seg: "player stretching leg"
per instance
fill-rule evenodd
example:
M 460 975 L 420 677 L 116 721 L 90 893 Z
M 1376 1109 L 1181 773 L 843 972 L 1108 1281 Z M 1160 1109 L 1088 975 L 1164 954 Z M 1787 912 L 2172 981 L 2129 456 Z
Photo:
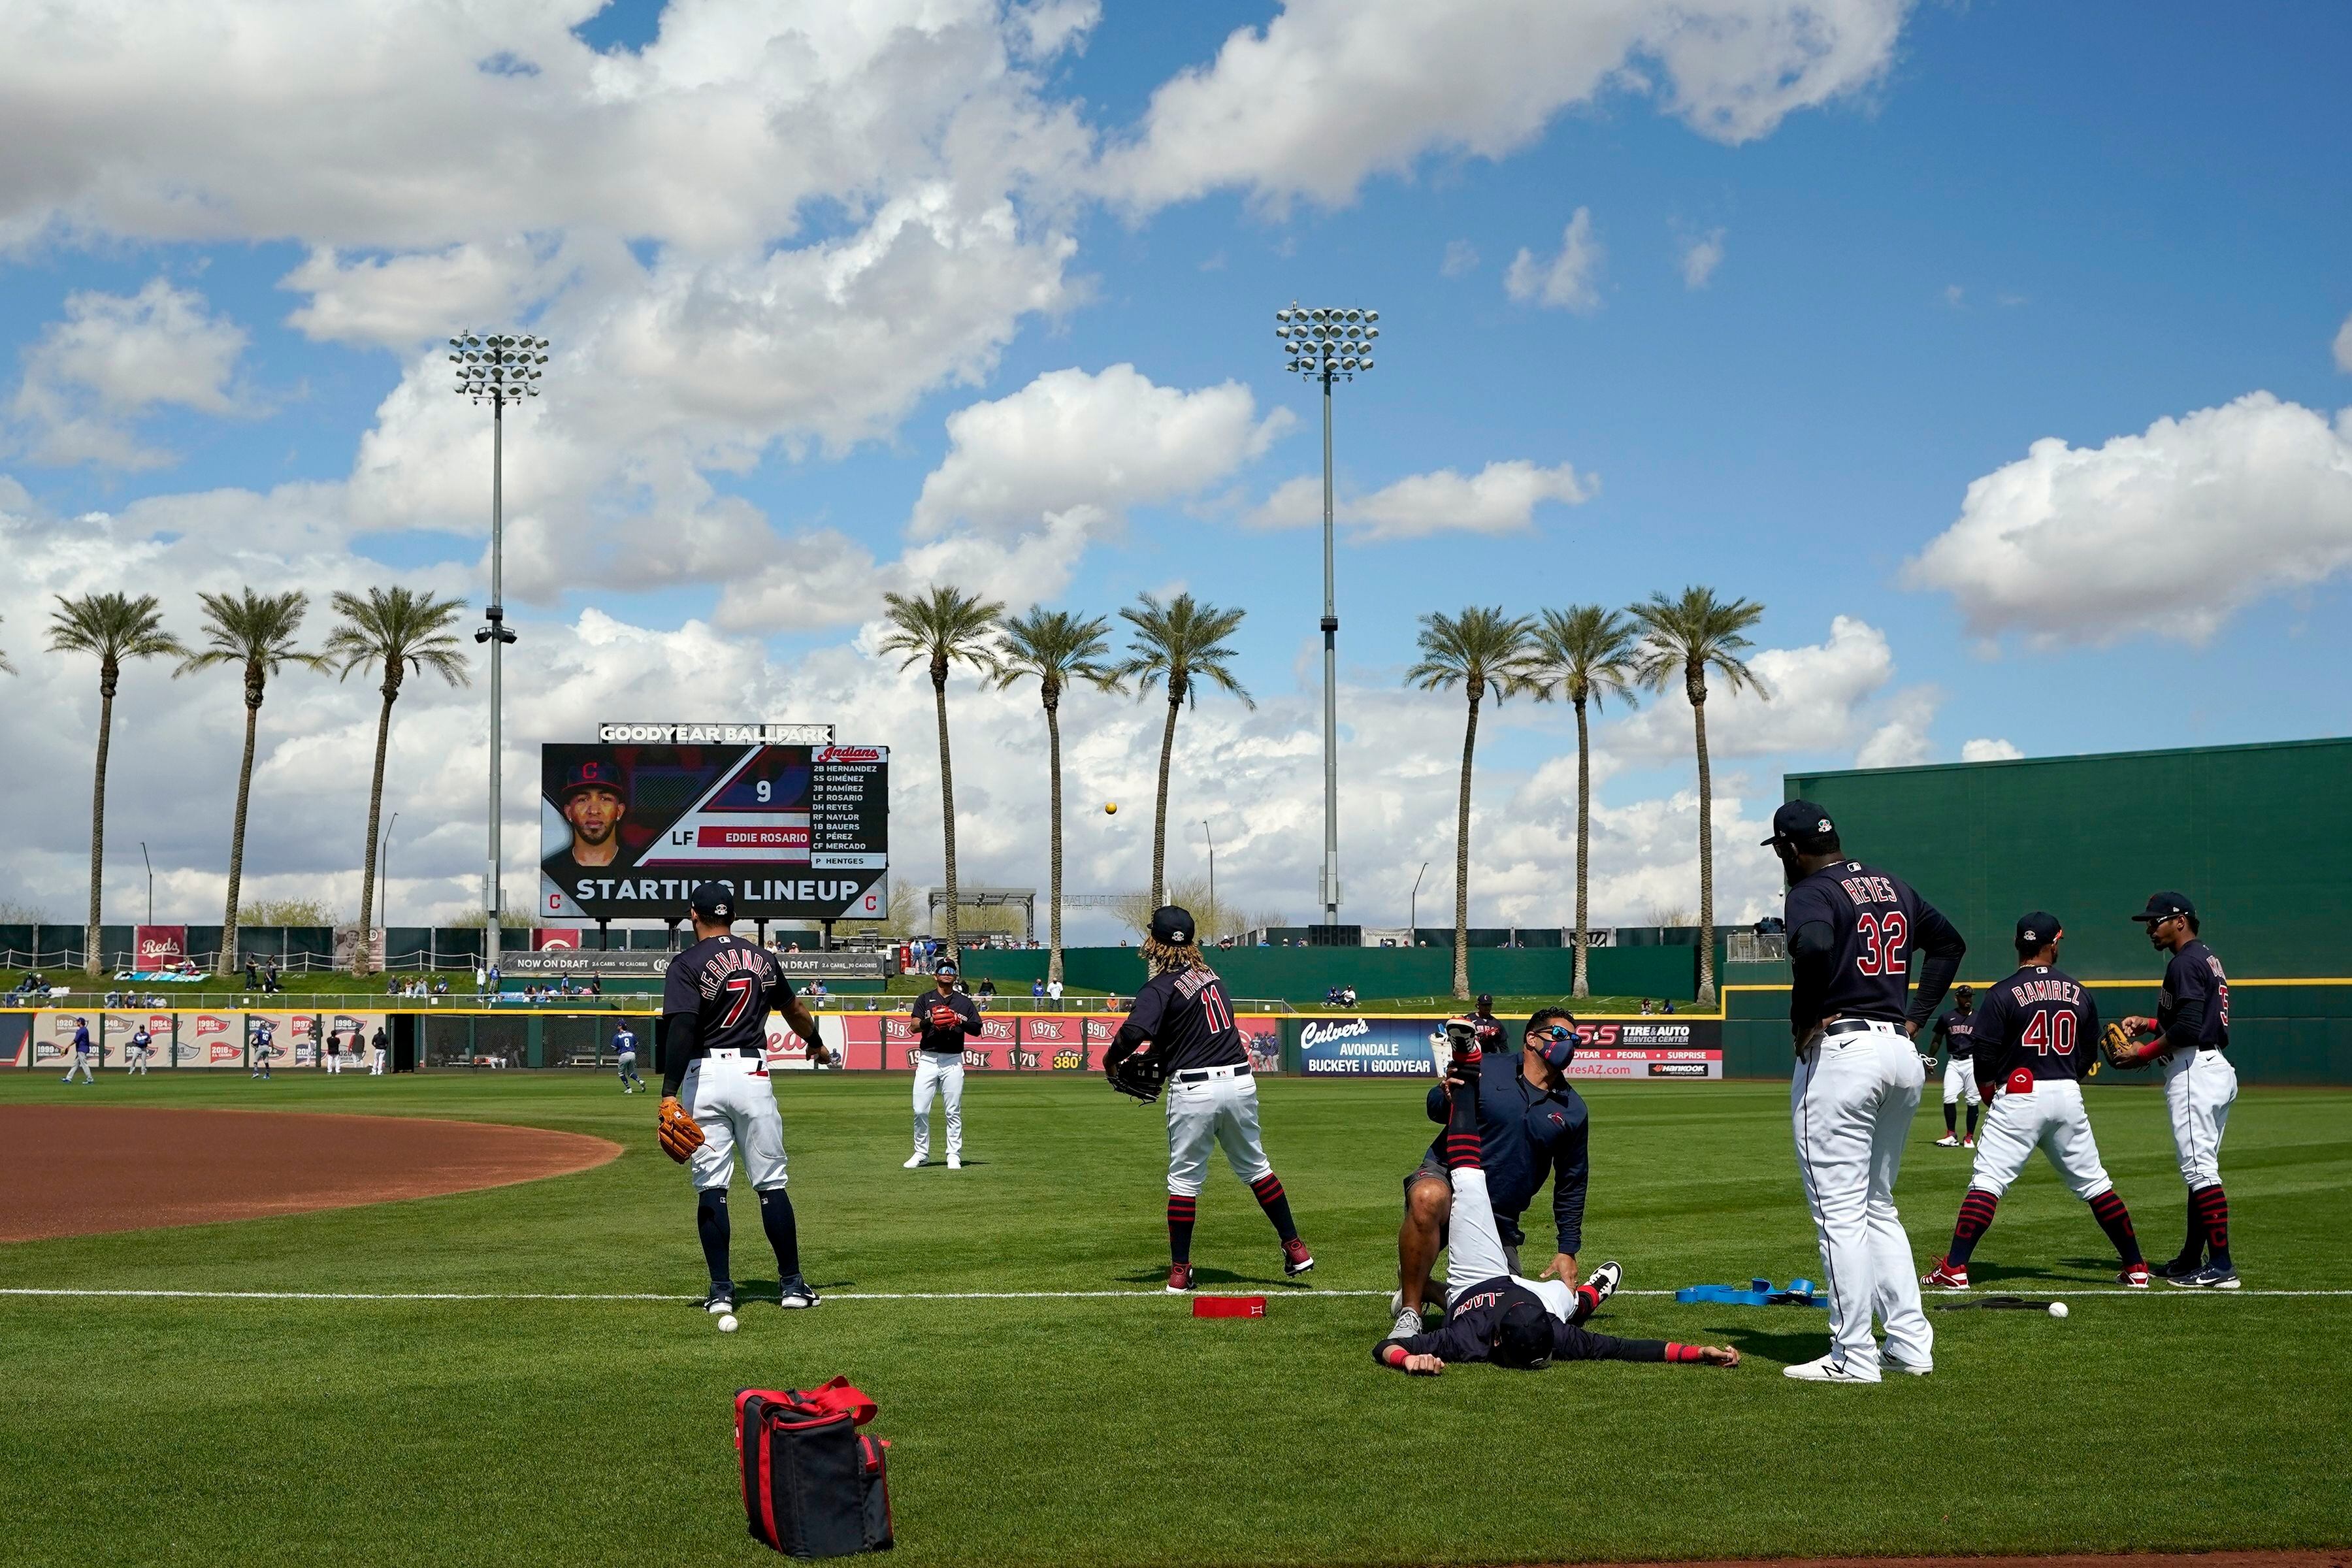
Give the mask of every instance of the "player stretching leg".
M 698 940 L 670 961 L 665 978 L 662 1024 L 667 1052 L 656 1129 L 664 1152 L 689 1167 L 698 1199 L 697 1224 L 711 1282 L 703 1305 L 711 1313 L 732 1312 L 735 1304 L 727 1195 L 739 1147 L 781 1272 L 780 1305 L 788 1310 L 814 1307 L 819 1299 L 802 1278 L 795 1216 L 789 1196 L 781 1121 L 766 1062 L 765 1016 L 775 1009 L 808 1046 L 813 1063 L 829 1059 L 815 1022 L 801 1005 L 770 952 L 731 934 L 733 892 L 725 884 L 707 881 L 692 889 L 689 915 Z
M 2230 1250 L 2228 1205 L 2218 1166 L 2218 1151 L 2238 1089 L 2238 1077 L 2226 1054 L 2229 1042 L 2229 985 L 2221 963 L 2200 938 L 2196 908 L 2180 892 L 2157 892 L 2135 921 L 2146 923 L 2152 947 L 2170 953 L 2155 1020 L 2127 1016 L 2123 1025 L 2135 1037 L 2152 1026 L 2158 1033 L 2142 1058 L 2161 1058 L 2166 1096 L 2180 1172 L 2188 1189 L 2188 1231 L 2180 1254 L 2161 1269 L 2168 1283 L 2180 1287 L 2232 1289 L 2241 1287 Z
M 1245 1046 L 1222 984 L 1194 942 L 1195 923 L 1188 911 L 1172 904 L 1155 910 L 1141 954 L 1152 972 L 1106 1055 L 1113 1064 L 1146 1047 L 1158 1055 L 1165 1071 L 1169 1145 L 1167 1221 L 1171 1262 L 1166 1289 L 1178 1293 L 1192 1289 L 1191 1239 L 1210 1150 L 1220 1146 L 1235 1174 L 1247 1183 L 1282 1242 L 1284 1274 L 1294 1277 L 1314 1268 L 1314 1259 L 1297 1232 L 1286 1195 L 1262 1147 L 1255 1085 Z
M 944 959 L 935 968 L 935 991 L 917 998 L 908 1010 L 919 1031 L 913 1087 L 913 1152 L 902 1168 L 918 1169 L 927 1163 L 929 1147 L 930 1108 L 935 1099 L 945 1100 L 947 1167 L 952 1171 L 961 1168 L 963 1061 L 964 1041 L 982 1034 L 982 1021 L 976 1002 L 956 987 L 957 965 Z
M 1940 1048 L 1946 1055 L 1943 1085 L 1943 1108 L 1947 1133 L 1936 1142 L 1940 1147 L 1975 1146 L 1980 1105 L 1990 1105 L 1981 1096 L 1970 1063 L 1974 1033 L 1974 1000 L 1972 989 L 1964 984 L 1953 988 L 1953 1009 L 1937 1017 L 1932 1030 L 1930 1058 Z M 1965 1143 L 1958 1132 L 1957 1111 L 1963 1100 L 1967 1109 L 1967 1131 Z
M 1626 1340 L 1588 1331 L 1581 1326 L 1617 1288 L 1622 1270 L 1614 1261 L 1601 1264 L 1585 1283 L 1573 1287 L 1558 1278 L 1529 1281 L 1512 1271 L 1496 1224 L 1481 1159 L 1480 1050 L 1465 1030 L 1448 1071 L 1451 1101 L 1443 1157 L 1453 1189 L 1446 1320 L 1439 1331 L 1387 1338 L 1373 1350 L 1377 1364 L 1410 1374 L 1438 1375 L 1452 1363 L 1488 1362 L 1506 1367 L 1536 1371 L 1557 1360 L 1615 1360 L 1737 1366 L 1740 1359 L 1736 1349 L 1649 1340 Z
M 1830 1352 L 1815 1361 L 1786 1367 L 1784 1375 L 1815 1383 L 1881 1382 L 1882 1353 L 1872 1330 L 1874 1313 L 1885 1322 L 1885 1363 L 1917 1376 L 1932 1371 L 1933 1331 L 1921 1309 L 1916 1262 L 1892 1195 L 1925 1079 L 1923 1060 L 1911 1043 L 1943 997 L 1966 951 L 1953 925 L 1897 878 L 1844 856 L 1833 822 L 1819 806 L 1801 799 L 1775 811 L 1772 839 L 1789 884 L 1785 910 L 1793 976 L 1790 1016 L 1797 1061 L 1791 1089 L 1791 1121 L 1801 1175 L 1816 1229 L 1829 1292 Z M 1906 1008 L 1910 951 L 1925 947 L 1918 985 Z
M 643 1090 L 646 1085 L 636 1071 L 636 1040 L 631 1026 L 625 1021 L 616 1026 L 613 1039 L 616 1056 L 616 1065 L 623 1092 L 626 1094 Z
M 2147 1289 L 2150 1276 L 2126 1205 L 2104 1168 L 2083 1102 L 2080 1079 L 2095 1060 L 2100 1024 L 2089 991 L 2055 966 L 2063 930 L 2053 915 L 2037 910 L 2019 920 L 2014 944 L 2022 967 L 1991 989 L 1976 1019 L 1975 1060 L 1989 1101 L 1971 1179 L 1947 1256 L 1921 1281 L 1933 1289 L 1967 1290 L 1969 1258 L 1991 1222 L 1999 1201 L 2038 1147 L 2095 1217 L 2116 1248 L 2122 1267 L 2117 1281 L 2128 1288 Z

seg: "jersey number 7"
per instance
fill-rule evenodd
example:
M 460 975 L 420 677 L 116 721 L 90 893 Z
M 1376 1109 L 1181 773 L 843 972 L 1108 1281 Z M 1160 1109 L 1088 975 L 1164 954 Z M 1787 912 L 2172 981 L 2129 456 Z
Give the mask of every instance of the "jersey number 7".
M 723 984 L 723 990 L 732 994 L 734 1000 L 720 1026 L 729 1028 L 739 1022 L 749 1005 L 755 984 L 753 977 L 748 974 L 738 974 L 728 977 Z

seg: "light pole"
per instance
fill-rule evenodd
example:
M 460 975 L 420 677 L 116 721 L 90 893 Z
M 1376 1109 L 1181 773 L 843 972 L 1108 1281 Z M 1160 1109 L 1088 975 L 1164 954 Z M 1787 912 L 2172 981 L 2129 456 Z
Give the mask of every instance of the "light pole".
M 142 861 L 146 867 L 147 887 L 147 924 L 153 925 L 152 888 L 153 876 L 146 845 L 141 840 Z
M 1335 596 L 1332 447 L 1333 384 L 1373 368 L 1372 342 L 1380 336 L 1377 310 L 1356 308 L 1304 308 L 1296 303 L 1276 312 L 1278 338 L 1287 357 L 1285 367 L 1321 384 L 1323 425 L 1323 611 L 1320 622 L 1324 648 L 1325 844 L 1319 889 L 1328 928 L 1337 926 L 1341 888 L 1339 875 L 1336 742 L 1336 601 Z
M 516 634 L 505 626 L 502 605 L 502 444 L 504 406 L 538 395 L 549 341 L 527 335 L 467 333 L 449 340 L 458 395 L 492 405 L 494 427 L 490 596 L 484 626 L 476 632 L 474 640 L 489 647 L 489 764 L 488 811 L 488 849 L 484 893 L 486 909 L 485 968 L 497 966 L 499 955 L 500 915 L 502 712 L 501 708 L 501 655 L 503 647 L 517 641 Z
M 387 824 L 382 837 L 378 859 L 381 872 L 378 884 L 379 897 L 379 910 L 378 930 L 388 928 L 388 892 L 389 881 L 388 851 L 389 842 L 399 814 L 395 810 Z
M 1427 869 L 1428 862 L 1423 862 L 1409 897 L 1409 917 L 1406 947 L 1411 948 L 1417 947 L 1417 890 Z

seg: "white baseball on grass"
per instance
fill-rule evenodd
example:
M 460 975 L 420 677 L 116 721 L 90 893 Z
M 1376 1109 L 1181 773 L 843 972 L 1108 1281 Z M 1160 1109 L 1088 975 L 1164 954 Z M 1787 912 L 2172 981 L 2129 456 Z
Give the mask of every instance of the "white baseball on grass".
M 734 1314 L 727 1313 L 720 1316 L 718 1322 L 718 1329 L 723 1333 L 731 1333 L 738 1329 L 738 1321 Z
M 2068 1317 L 2069 1311 L 2067 1304 L 2063 1301 L 2053 1301 L 2048 1308 L 2049 1315 L 2055 1319 L 2063 1320 Z

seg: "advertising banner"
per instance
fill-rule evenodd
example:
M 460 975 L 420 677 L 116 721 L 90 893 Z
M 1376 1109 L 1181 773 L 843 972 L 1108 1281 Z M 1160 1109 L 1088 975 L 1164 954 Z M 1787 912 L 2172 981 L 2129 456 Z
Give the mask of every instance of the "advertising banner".
M 1580 1048 L 1567 1073 L 1570 1079 L 1718 1079 L 1723 1077 L 1723 1053 L 1719 1050 L 1654 1048 L 1649 1049 Z
M 167 1064 L 173 1029 L 173 1015 L 166 1012 L 135 1012 L 116 1011 L 106 1014 L 103 1021 L 107 1062 L 116 1066 L 130 1066 L 129 1048 L 131 1037 L 143 1024 L 151 1037 L 148 1065 L 151 1068 Z
M 335 926 L 331 934 L 331 963 L 338 972 L 352 972 L 360 952 L 361 930 L 357 922 Z M 373 927 L 368 933 L 370 965 L 375 972 L 381 973 L 385 963 L 387 931 L 383 927 Z
M 1019 1042 L 1024 1054 L 1034 1057 L 1042 1070 L 1075 1071 L 1099 1070 L 1104 1051 L 1116 1030 L 1116 1022 L 1108 1018 L 1088 1018 L 1076 1016 L 1032 1014 L 1018 1016 Z
M 883 1039 L 886 1016 L 878 1014 L 853 1014 L 823 1020 L 828 1026 L 837 1021 L 842 1026 L 842 1047 L 845 1068 L 851 1070 L 880 1070 L 885 1067 Z
M 1307 1076 L 1435 1077 L 1442 1046 L 1433 1044 L 1432 1033 L 1442 1033 L 1442 1020 L 1435 1018 L 1373 1018 L 1348 1016 L 1309 1018 L 1300 1028 L 1301 1068 Z
M 534 927 L 530 932 L 530 952 L 572 951 L 583 946 L 583 928 L 573 926 L 559 927 Z
M 186 950 L 186 927 L 183 925 L 142 925 L 134 926 L 134 963 L 132 966 L 135 971 L 156 971 L 181 963 L 189 956 Z
M 238 1014 L 198 1010 L 182 1015 L 173 1050 L 173 1063 L 176 1068 L 240 1068 L 246 1065 L 245 1037 Z
M 31 1064 L 32 1015 L 25 1013 L 0 1013 L 0 1068 L 24 1068 Z
M 100 1016 L 52 1009 L 34 1014 L 32 1065 L 63 1073 L 72 1063 L 74 1053 L 72 1047 L 78 1022 L 87 1022 L 93 1047 L 100 1045 Z M 90 1057 L 93 1069 L 101 1064 L 100 1052 L 94 1049 Z
M 738 894 L 738 919 L 880 919 L 887 913 L 887 747 L 836 744 L 547 744 L 542 750 L 542 878 L 537 910 L 540 919 L 577 921 L 626 917 L 677 917 L 693 886 L 707 879 L 724 882 Z
M 356 1066 L 361 1071 L 367 1068 L 373 1034 L 380 1028 L 384 1028 L 388 1047 L 390 1031 L 386 1024 L 387 1015 L 381 1013 L 339 1013 L 327 1016 L 322 1021 L 325 1037 L 320 1048 L 331 1048 L 339 1046 L 350 1053 L 345 1061 L 346 1068 Z
M 316 1067 L 320 1065 L 318 1058 L 317 1018 L 308 1014 L 253 1013 L 244 1016 L 243 1039 L 247 1047 L 257 1047 L 263 1024 L 269 1025 L 274 1053 L 269 1061 L 273 1070 L 294 1067 Z

